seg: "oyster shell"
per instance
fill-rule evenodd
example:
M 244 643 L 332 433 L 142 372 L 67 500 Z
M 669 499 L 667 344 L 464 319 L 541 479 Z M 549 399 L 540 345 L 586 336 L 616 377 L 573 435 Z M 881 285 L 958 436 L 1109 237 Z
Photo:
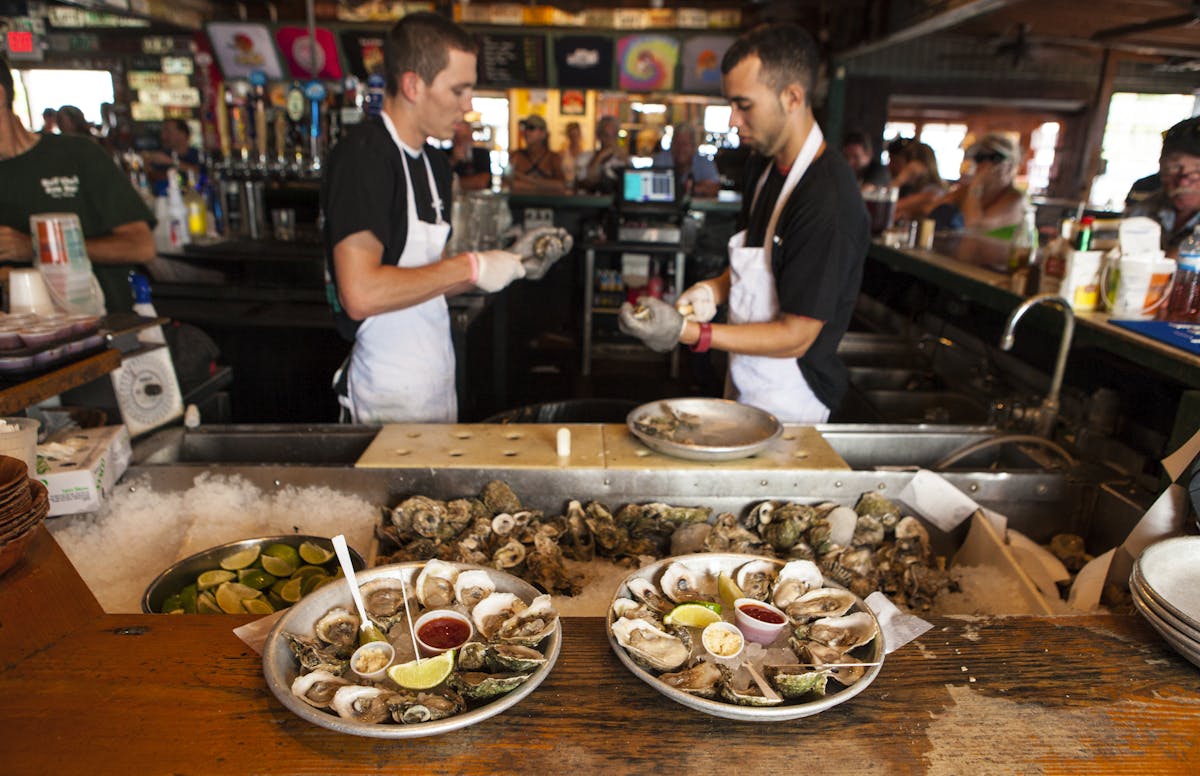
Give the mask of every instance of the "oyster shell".
M 837 649 L 844 653 L 870 642 L 879 634 L 875 619 L 868 613 L 859 611 L 844 616 L 822 618 L 796 629 L 796 634 Z
M 454 582 L 454 596 L 456 601 L 471 610 L 482 600 L 495 591 L 496 587 L 494 582 L 488 572 L 478 569 L 471 569 L 460 572 Z
M 495 635 L 498 640 L 505 643 L 522 645 L 530 647 L 534 646 L 551 634 L 557 622 L 558 615 L 552 604 L 550 595 L 544 594 L 536 597 L 526 606 L 515 610 L 514 614 L 502 623 Z
M 705 698 L 715 698 L 719 692 L 722 675 L 720 670 L 715 664 L 702 660 L 689 668 L 676 672 L 662 673 L 658 678 L 672 688 Z
M 777 608 L 784 609 L 791 603 L 810 590 L 824 586 L 824 580 L 820 569 L 815 563 L 809 560 L 793 560 L 784 565 L 779 571 L 772 590 L 771 601 Z
M 756 560 L 744 564 L 737 569 L 735 576 L 735 582 L 745 597 L 753 598 L 761 601 L 766 599 L 778 572 L 777 564 L 763 560 Z
M 348 680 L 324 670 L 316 670 L 296 677 L 291 686 L 292 694 L 317 708 L 327 708 L 338 689 L 349 684 Z
M 522 507 L 520 500 L 510 486 L 499 480 L 494 480 L 487 483 L 482 490 L 481 499 L 485 507 L 494 515 L 500 513 L 513 513 L 521 511 Z
M 530 647 L 517 644 L 495 644 L 487 648 L 487 667 L 494 673 L 512 672 L 517 673 L 529 673 L 547 662 L 546 656 L 541 652 Z
M 739 705 L 752 706 L 771 706 L 778 705 L 783 702 L 784 697 L 769 698 L 763 695 L 757 684 L 753 683 L 744 688 L 737 687 L 732 679 L 732 671 L 724 666 L 719 666 L 723 680 L 720 686 L 720 697 Z
M 465 698 L 475 700 L 484 700 L 496 697 L 510 692 L 528 679 L 531 674 L 513 673 L 504 673 L 494 674 L 479 672 L 454 672 L 449 679 L 450 686 Z
M 477 632 L 486 640 L 490 641 L 495 638 L 503 624 L 519 610 L 525 608 L 524 602 L 518 597 L 511 593 L 493 592 L 478 603 L 470 613 Z
M 630 581 L 627 586 L 631 595 L 636 599 L 652 610 L 664 614 L 670 611 L 674 606 L 671 600 L 662 595 L 656 585 L 648 580 L 638 578 Z
M 339 653 L 344 652 L 348 655 L 357 646 L 360 621 L 357 615 L 342 607 L 336 607 L 319 618 L 314 625 L 314 633 L 321 641 L 334 647 Z
M 824 670 L 814 670 L 806 666 L 786 666 L 767 666 L 764 672 L 765 676 L 770 683 L 784 698 L 791 699 L 825 695 L 828 672 Z
M 330 707 L 343 718 L 371 724 L 383 722 L 392 715 L 387 701 L 393 693 L 388 690 L 373 686 L 347 685 L 338 689 L 331 700 Z
M 289 647 L 301 665 L 307 671 L 325 671 L 337 676 L 344 674 L 349 668 L 349 659 L 338 654 L 327 645 L 322 644 L 319 640 L 295 635 L 290 633 L 284 633 Z
M 443 561 L 431 559 L 425 565 L 418 575 L 414 585 L 418 602 L 426 609 L 444 608 L 454 602 L 455 598 L 454 584 L 459 574 L 457 567 Z
M 843 615 L 851 609 L 856 603 L 856 597 L 846 589 L 826 587 L 808 591 L 783 609 L 793 622 L 799 622 L 818 617 L 835 617 Z
M 459 650 L 456 659 L 456 668 L 460 670 L 473 671 L 482 670 L 486 664 L 488 646 L 481 642 L 471 642 L 464 644 Z
M 508 542 L 495 551 L 492 558 L 493 565 L 500 569 L 511 569 L 517 567 L 526 560 L 526 548 L 521 542 L 511 538 Z
M 674 562 L 667 566 L 660 579 L 660 586 L 664 594 L 674 602 L 682 602 L 700 600 L 705 598 L 703 574 L 692 570 L 682 563 Z
M 415 724 L 442 719 L 463 711 L 467 707 L 463 697 L 449 688 L 443 688 L 434 691 L 414 693 L 408 692 L 392 694 L 386 701 L 390 714 L 395 721 L 402 724 Z
M 690 651 L 679 638 L 668 633 L 641 619 L 620 618 L 612 624 L 613 636 L 635 661 L 655 671 L 673 671 L 686 662 L 690 655 Z

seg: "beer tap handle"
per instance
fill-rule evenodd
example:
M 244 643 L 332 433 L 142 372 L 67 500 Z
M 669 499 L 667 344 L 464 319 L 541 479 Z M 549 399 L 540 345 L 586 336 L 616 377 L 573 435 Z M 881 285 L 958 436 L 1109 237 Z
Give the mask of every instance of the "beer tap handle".
M 230 121 L 228 104 L 232 99 L 223 82 L 218 87 L 217 91 L 218 97 L 215 108 L 217 131 L 223 164 L 229 164 L 231 160 Z

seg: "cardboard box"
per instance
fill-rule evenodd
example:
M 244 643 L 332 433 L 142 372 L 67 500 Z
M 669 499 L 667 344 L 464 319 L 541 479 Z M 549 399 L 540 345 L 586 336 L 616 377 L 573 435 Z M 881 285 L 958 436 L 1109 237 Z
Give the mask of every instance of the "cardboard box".
M 123 425 L 72 431 L 57 435 L 39 447 L 37 479 L 48 488 L 50 505 L 49 516 L 96 511 L 110 495 L 115 484 L 127 469 L 132 455 L 129 430 Z

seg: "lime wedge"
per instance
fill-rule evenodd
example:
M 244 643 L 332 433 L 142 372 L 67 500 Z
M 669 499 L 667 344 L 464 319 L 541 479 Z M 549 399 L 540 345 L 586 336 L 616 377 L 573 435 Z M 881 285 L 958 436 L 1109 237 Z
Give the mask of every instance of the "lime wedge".
M 450 674 L 454 667 L 455 650 L 450 650 L 435 657 L 391 666 L 386 673 L 397 685 L 406 689 L 423 690 L 432 688 L 442 683 Z
M 205 591 L 198 594 L 196 609 L 198 614 L 220 614 L 222 611 L 219 606 L 213 593 L 209 591 Z
M 691 627 L 704 627 L 710 624 L 721 620 L 720 605 L 697 602 L 689 602 L 678 605 L 665 616 L 663 622 L 667 625 L 681 625 Z
M 289 604 L 298 602 L 302 596 L 301 586 L 305 579 L 298 577 L 294 577 L 285 583 L 276 591 L 280 598 Z
M 295 572 L 298 566 L 298 555 L 296 564 L 286 559 L 276 557 L 271 555 L 263 554 L 259 560 L 264 571 L 276 577 L 289 577 Z
M 260 596 L 259 591 L 236 582 L 225 582 L 216 589 L 215 598 L 218 605 L 222 611 L 232 614 L 240 614 L 246 611 L 242 604 L 244 600 Z
M 185 613 L 191 614 L 195 614 L 197 610 L 198 587 L 194 583 L 184 587 L 179 594 L 181 606 Z
M 325 563 L 335 556 L 333 551 L 311 541 L 306 541 L 301 544 L 298 551 L 299 556 L 307 563 L 318 565 Z
M 251 614 L 270 614 L 275 611 L 274 607 L 266 600 L 262 598 L 254 598 L 241 601 L 245 611 Z
M 181 597 L 178 593 L 167 597 L 163 602 L 160 608 L 161 613 L 172 613 L 176 611 L 182 612 L 183 610 Z
M 222 559 L 220 563 L 221 568 L 232 571 L 249 567 L 258 559 L 260 553 L 260 549 L 257 545 L 250 548 L 236 552 Z
M 216 587 L 225 582 L 232 581 L 236 575 L 233 571 L 219 569 L 202 572 L 197 579 L 197 586 L 199 590 L 205 590 Z
M 296 548 L 290 545 L 279 543 L 275 543 L 270 545 L 263 549 L 263 557 L 271 557 L 288 562 L 294 568 L 302 564 L 298 552 Z
M 321 574 L 301 578 L 301 591 L 302 595 L 306 595 L 331 581 L 329 576 Z
M 263 569 L 251 568 L 237 571 L 238 582 L 256 590 L 262 590 L 271 586 L 277 579 Z
M 718 577 L 718 586 L 719 596 L 722 603 L 726 608 L 732 609 L 736 600 L 745 597 L 743 593 L 730 575 L 722 571 Z
M 306 577 L 318 574 L 326 574 L 325 569 L 320 566 L 312 565 L 302 565 L 293 572 L 290 576 L 295 577 Z

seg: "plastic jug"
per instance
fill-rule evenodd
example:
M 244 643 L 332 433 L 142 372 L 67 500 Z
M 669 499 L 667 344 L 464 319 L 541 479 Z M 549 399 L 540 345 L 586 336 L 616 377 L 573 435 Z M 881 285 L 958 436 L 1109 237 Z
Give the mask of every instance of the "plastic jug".
M 1110 292 L 1109 277 L 1111 264 L 1106 265 L 1100 286 L 1105 289 L 1106 304 L 1113 319 L 1136 320 L 1145 320 L 1153 318 L 1157 310 L 1169 298 L 1177 263 L 1165 257 L 1161 252 L 1120 256 L 1118 268 L 1119 272 L 1114 291 Z

